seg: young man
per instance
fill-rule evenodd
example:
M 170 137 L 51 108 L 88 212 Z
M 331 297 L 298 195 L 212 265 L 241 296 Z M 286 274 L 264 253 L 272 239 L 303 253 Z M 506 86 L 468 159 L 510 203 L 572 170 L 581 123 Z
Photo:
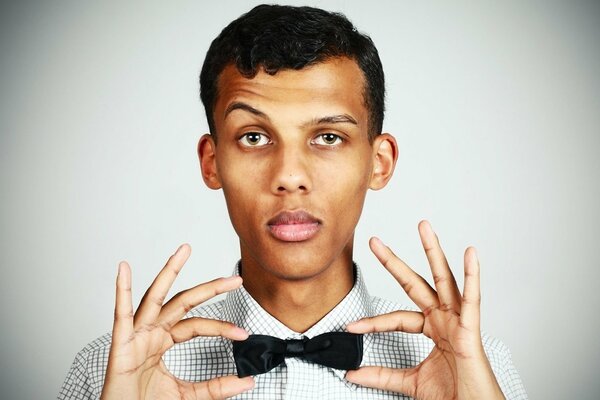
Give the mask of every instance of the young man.
M 412 311 L 368 295 L 360 270 L 353 262 L 353 236 L 368 189 L 382 189 L 392 176 L 397 158 L 396 139 L 382 131 L 384 100 L 384 75 L 377 51 L 369 38 L 357 32 L 345 17 L 318 9 L 262 5 L 231 23 L 211 44 L 200 76 L 201 93 L 211 132 L 200 139 L 198 149 L 203 179 L 210 189 L 223 189 L 231 221 L 239 238 L 241 258 L 232 277 L 218 279 L 181 292 L 164 304 L 165 296 L 192 249 L 185 243 L 171 256 L 133 313 L 130 269 L 126 261 L 119 264 L 113 333 L 94 341 L 78 354 L 58 398 L 63 399 L 193 399 L 237 397 L 251 399 L 301 398 L 373 399 L 413 397 L 419 399 L 521 399 L 527 397 L 504 345 L 479 333 L 479 267 L 474 247 L 465 251 L 465 287 L 461 295 L 434 232 L 426 220 L 419 223 L 419 232 L 434 278 L 435 290 L 375 237 L 369 242 L 373 252 L 421 310 Z M 228 291 L 223 301 L 198 307 L 202 302 Z

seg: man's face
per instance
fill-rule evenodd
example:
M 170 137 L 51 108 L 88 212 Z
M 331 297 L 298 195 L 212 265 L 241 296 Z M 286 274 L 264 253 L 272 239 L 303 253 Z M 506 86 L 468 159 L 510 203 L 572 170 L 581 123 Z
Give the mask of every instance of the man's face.
M 367 189 L 373 185 L 374 163 L 377 159 L 376 140 L 372 146 L 368 138 L 368 112 L 363 102 L 364 78 L 356 62 L 343 58 L 335 59 L 298 70 L 282 70 L 273 75 L 260 72 L 252 79 L 244 78 L 233 65 L 228 67 L 220 74 L 214 117 L 217 134 L 217 144 L 207 137 L 200 143 L 204 179 L 212 189 L 222 187 L 232 223 L 239 237 L 244 266 L 253 265 L 274 276 L 286 279 L 302 279 L 316 276 L 334 263 L 351 261 L 353 234 L 361 212 Z

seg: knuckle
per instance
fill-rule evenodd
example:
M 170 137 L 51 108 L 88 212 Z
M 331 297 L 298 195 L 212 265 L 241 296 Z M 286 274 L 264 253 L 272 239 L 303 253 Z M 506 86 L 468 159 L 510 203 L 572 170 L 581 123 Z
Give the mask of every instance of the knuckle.
M 379 382 L 381 386 L 386 388 L 389 387 L 392 382 L 392 374 L 390 370 L 380 367 L 379 372 Z
M 229 330 L 231 330 L 234 325 L 233 324 L 226 321 L 218 321 L 218 333 L 222 335 L 224 333 Z
M 470 269 L 465 269 L 465 277 L 468 278 L 474 278 L 478 276 L 478 273 L 475 272 Z
M 225 291 L 225 289 L 222 289 L 222 283 L 224 279 L 225 278 L 218 278 L 211 281 L 205 283 L 201 285 L 200 286 L 205 293 L 206 293 L 206 297 L 211 298 L 216 296 L 221 293 Z
M 152 302 L 152 303 L 158 305 L 156 306 L 162 307 L 163 304 L 165 299 L 166 295 L 162 294 L 163 295 L 149 294 L 148 297 L 148 301 Z
M 414 288 L 414 284 L 412 282 L 408 281 L 404 283 L 403 287 L 406 293 L 409 297 Z
M 115 310 L 114 315 L 114 319 L 117 320 L 122 320 L 133 319 L 134 316 L 133 311 L 125 311 Z
M 213 379 L 208 381 L 207 384 L 207 391 L 210 399 L 218 399 L 222 398 L 222 393 L 223 393 L 221 380 L 217 378 L 218 379 Z
M 432 312 L 435 308 L 434 306 L 429 306 L 422 310 L 424 317 L 428 317 Z
M 481 303 L 481 296 L 477 295 L 478 296 L 469 296 L 464 298 L 463 302 L 467 305 L 480 305 Z
M 177 277 L 179 273 L 179 270 L 180 269 L 176 268 L 170 264 L 169 264 L 167 268 L 165 269 L 173 275 L 173 277 Z
M 395 328 L 395 330 L 400 331 L 404 331 L 404 329 L 405 325 L 403 320 L 399 320 Z
M 179 303 L 181 308 L 183 309 L 186 314 L 194 308 L 194 305 L 193 305 L 184 299 L 185 298 L 180 297 L 178 300 Z
M 433 277 L 434 282 L 437 286 L 437 284 L 446 283 L 450 281 L 449 277 L 444 275 L 436 274 L 434 274 Z
M 131 293 L 131 285 L 127 284 L 122 284 L 124 283 L 117 282 L 117 287 L 120 291 L 125 292 Z

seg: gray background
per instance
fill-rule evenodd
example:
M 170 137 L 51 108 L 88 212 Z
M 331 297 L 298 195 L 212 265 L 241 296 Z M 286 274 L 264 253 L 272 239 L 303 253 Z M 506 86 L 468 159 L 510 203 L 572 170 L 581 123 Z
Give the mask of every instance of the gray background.
M 421 274 L 430 275 L 418 236 L 417 221 L 428 218 L 438 233 L 455 272 L 461 276 L 463 251 L 469 244 L 477 247 L 482 262 L 483 329 L 507 343 L 532 399 L 593 399 L 600 394 L 599 294 L 595 286 L 600 277 L 598 255 L 600 164 L 598 158 L 600 126 L 600 8 L 598 2 L 418 2 L 311 1 L 305 3 L 345 12 L 358 27 L 372 36 L 380 51 L 388 81 L 386 130 L 396 135 L 401 152 L 394 180 L 384 191 L 370 192 L 356 237 L 356 259 L 362 267 L 372 294 L 404 302 L 408 299 L 367 249 L 368 236 L 377 234 Z M 201 180 L 195 149 L 198 138 L 207 129 L 198 95 L 197 76 L 210 40 L 230 21 L 249 9 L 252 2 L 103 2 L 56 1 L 2 3 L 0 30 L 0 73 L 1 277 L 0 397 L 8 399 L 54 398 L 78 349 L 111 328 L 114 284 L 118 260 L 125 259 L 132 265 L 136 303 L 164 262 L 180 243 L 189 242 L 194 250 L 173 291 L 231 272 L 238 253 L 235 234 L 230 226 L 221 192 L 206 190 Z

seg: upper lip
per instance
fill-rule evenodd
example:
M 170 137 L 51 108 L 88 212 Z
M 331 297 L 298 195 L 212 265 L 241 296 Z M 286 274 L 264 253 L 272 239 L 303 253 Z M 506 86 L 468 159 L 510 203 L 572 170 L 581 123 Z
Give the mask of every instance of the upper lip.
M 306 211 L 302 210 L 296 211 L 284 211 L 279 213 L 268 221 L 268 225 L 287 225 L 300 224 L 317 223 L 321 223 L 318 219 Z

